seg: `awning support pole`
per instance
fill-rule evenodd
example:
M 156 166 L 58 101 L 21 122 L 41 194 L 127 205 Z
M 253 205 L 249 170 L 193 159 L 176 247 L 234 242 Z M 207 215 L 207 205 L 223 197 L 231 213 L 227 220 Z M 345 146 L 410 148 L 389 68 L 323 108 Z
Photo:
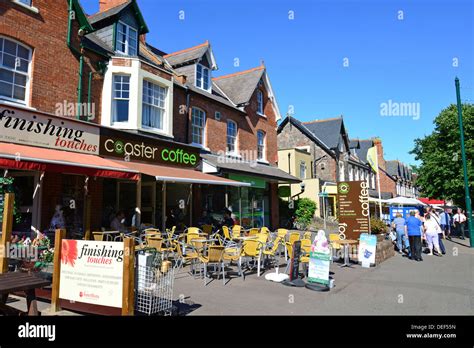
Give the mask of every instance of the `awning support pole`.
M 140 174 L 138 179 L 136 183 L 136 196 L 135 221 L 135 227 L 139 228 L 141 224 L 141 201 L 142 181 L 142 175 Z
M 162 231 L 163 233 L 166 229 L 166 182 L 163 182 L 162 187 Z
M 189 207 L 189 211 L 190 219 L 189 226 L 193 226 L 193 184 L 190 184 L 190 192 Z

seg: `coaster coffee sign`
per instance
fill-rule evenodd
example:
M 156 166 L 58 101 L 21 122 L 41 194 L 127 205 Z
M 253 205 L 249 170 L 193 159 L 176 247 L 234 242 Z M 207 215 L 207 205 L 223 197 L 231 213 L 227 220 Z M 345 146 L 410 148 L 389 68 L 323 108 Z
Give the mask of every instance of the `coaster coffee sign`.
M 338 212 L 339 226 L 339 234 L 342 239 L 358 239 L 361 233 L 369 233 L 370 224 L 369 201 L 367 181 L 353 181 L 351 182 L 339 182 L 337 186 L 338 190 L 338 202 L 339 208 Z

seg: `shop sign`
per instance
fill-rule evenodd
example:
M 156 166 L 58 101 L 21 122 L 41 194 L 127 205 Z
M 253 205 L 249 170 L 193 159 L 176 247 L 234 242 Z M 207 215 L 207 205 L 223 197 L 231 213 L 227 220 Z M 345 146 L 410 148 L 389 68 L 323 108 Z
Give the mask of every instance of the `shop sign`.
M 331 255 L 327 253 L 315 252 L 310 252 L 309 266 L 308 271 L 308 281 L 311 282 L 323 284 L 328 285 L 329 283 L 329 277 L 330 261 Z
M 299 267 L 301 252 L 301 241 L 295 241 L 293 244 L 293 253 L 291 257 L 290 264 L 290 280 L 294 280 L 299 278 Z
M 197 148 L 167 141 L 133 134 L 108 128 L 101 128 L 100 135 L 100 148 L 99 152 L 101 156 L 117 157 L 127 161 L 142 161 L 154 164 L 161 164 L 190 167 L 196 167 L 199 161 L 199 149 Z
M 264 189 L 266 188 L 266 181 L 263 179 L 255 177 L 247 176 L 236 174 L 229 174 L 229 179 L 241 182 L 249 183 L 252 186 L 250 187 Z
M 35 146 L 53 149 L 90 154 L 99 154 L 99 128 L 82 122 L 77 122 L 63 118 L 35 112 L 28 111 L 4 105 L 0 105 L 0 142 L 13 143 L 23 145 Z
M 60 285 L 59 296 L 61 299 L 98 305 L 122 308 L 122 301 L 124 262 L 124 243 L 120 242 L 108 242 L 73 240 L 62 240 L 61 249 Z
M 350 182 L 339 182 L 337 186 L 338 190 L 338 202 L 339 208 L 338 212 L 339 228 L 339 234 L 342 239 L 357 239 L 361 233 L 368 233 L 370 224 L 368 187 L 366 181 L 354 181 Z
M 359 262 L 361 262 L 363 267 L 370 267 L 370 264 L 375 264 L 375 260 L 376 250 L 377 239 L 376 235 L 370 235 L 366 233 L 362 233 L 360 236 L 359 248 L 358 253 Z

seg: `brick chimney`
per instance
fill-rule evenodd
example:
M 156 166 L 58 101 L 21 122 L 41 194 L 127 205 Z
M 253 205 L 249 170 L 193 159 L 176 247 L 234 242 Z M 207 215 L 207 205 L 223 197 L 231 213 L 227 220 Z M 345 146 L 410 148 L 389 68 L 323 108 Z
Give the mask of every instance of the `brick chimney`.
M 386 170 L 386 164 L 383 153 L 384 153 L 383 150 L 382 141 L 380 138 L 376 138 L 374 139 L 373 140 L 374 144 L 377 148 L 378 162 L 379 167 L 380 167 L 385 170 Z
M 99 0 L 99 12 L 103 12 L 127 2 L 129 0 Z
M 142 44 L 146 44 L 146 34 L 141 34 L 139 37 L 139 39 Z

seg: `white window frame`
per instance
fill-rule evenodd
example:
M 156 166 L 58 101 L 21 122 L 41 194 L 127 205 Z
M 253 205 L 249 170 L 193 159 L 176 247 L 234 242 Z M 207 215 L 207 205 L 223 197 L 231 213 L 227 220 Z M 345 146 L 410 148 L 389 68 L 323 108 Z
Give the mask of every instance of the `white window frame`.
M 130 86 L 131 84 L 131 76 L 128 74 L 115 73 L 112 77 L 112 107 L 111 124 L 115 126 L 118 125 L 128 125 L 130 121 L 131 98 L 130 96 L 131 90 Z M 128 94 L 129 94 L 128 98 L 121 98 L 123 97 L 117 98 L 115 95 L 116 90 L 115 87 L 115 77 L 117 76 L 128 77 L 129 81 L 128 86 L 129 84 Z M 115 114 L 117 106 L 116 104 L 116 100 L 128 100 L 128 112 L 127 121 L 115 121 L 115 118 L 116 114 Z
M 344 162 L 340 161 L 339 164 L 339 180 L 341 181 L 345 181 L 345 169 Z
M 191 114 L 191 132 L 192 144 L 196 146 L 203 147 L 207 146 L 206 145 L 206 112 L 200 108 L 196 107 L 192 107 Z M 203 116 L 203 124 L 202 126 L 198 126 L 194 124 L 193 119 L 194 121 L 194 110 L 202 112 Z M 202 143 L 198 143 L 194 142 L 194 130 L 195 126 L 202 129 L 201 139 L 202 137 Z
M 236 122 L 232 120 L 228 119 L 227 122 L 226 127 L 227 125 L 226 134 L 226 153 L 230 154 L 235 155 L 238 153 L 238 127 Z M 235 128 L 235 136 L 230 136 L 229 131 L 229 125 L 232 124 L 233 124 Z M 233 138 L 234 140 L 233 147 L 235 148 L 231 151 L 230 149 L 229 151 L 229 137 Z
M 196 63 L 195 74 L 195 84 L 197 88 L 210 92 L 212 88 L 211 81 L 211 69 L 203 65 L 198 63 L 197 65 Z M 204 80 L 205 82 L 204 76 L 204 72 L 207 71 L 208 76 L 207 81 L 208 85 L 208 89 L 204 89 Z M 198 68 L 201 68 L 201 77 L 199 80 L 198 77 Z
M 138 30 L 125 23 L 121 21 L 119 21 L 116 26 L 115 41 L 115 45 L 116 51 L 124 54 L 130 56 L 137 56 L 138 54 L 139 37 Z M 125 51 L 120 50 L 118 46 L 119 40 L 119 25 L 123 25 L 126 31 L 125 34 L 126 37 L 125 42 L 122 43 L 125 45 Z M 134 31 L 136 34 L 136 39 L 135 54 L 131 55 L 130 52 L 130 31 Z
M 164 132 L 167 128 L 166 124 L 168 115 L 167 114 L 167 109 L 168 105 L 167 104 L 168 88 L 148 79 L 143 79 L 142 88 L 142 114 L 140 128 L 145 129 L 151 130 L 155 130 L 160 132 Z M 162 111 L 162 117 L 161 128 L 154 127 L 148 126 L 143 124 L 143 116 L 145 105 L 152 107 L 150 108 L 161 109 Z M 163 107 L 157 105 L 148 103 L 144 101 L 145 91 L 145 86 L 147 83 L 157 87 L 164 90 Z
M 354 181 L 354 168 L 353 166 L 349 166 L 349 181 Z
M 300 169 L 299 167 L 300 175 L 300 179 L 304 180 L 305 179 L 306 179 L 307 172 L 307 168 L 306 163 L 305 161 L 300 161 Z
M 259 89 L 257 89 L 257 113 L 260 115 L 264 116 L 264 103 L 263 98 L 264 100 L 263 92 Z
M 17 71 L 15 66 L 15 70 L 12 70 L 12 68 L 3 66 L 3 54 L 4 50 L 2 45 L 1 51 L 3 53 L 0 57 L 0 66 L 1 68 L 11 72 L 14 74 L 17 73 L 26 77 L 25 92 L 25 100 L 17 99 L 12 97 L 0 96 L 0 100 L 10 101 L 11 102 L 27 106 L 30 106 L 30 94 L 31 72 L 32 54 L 33 50 L 29 47 L 18 41 L 12 38 L 0 34 L 0 39 L 11 41 L 17 45 L 15 56 L 15 60 L 19 59 L 18 54 L 18 45 L 24 48 L 29 51 L 28 61 L 28 65 L 27 72 Z M 14 80 L 11 86 L 15 85 Z
M 266 161 L 266 133 L 262 130 L 258 130 L 257 133 L 257 160 L 260 161 Z M 259 134 L 262 134 L 263 136 L 263 144 L 260 144 L 259 141 Z M 259 157 L 259 148 L 262 147 L 262 155 L 263 156 Z

